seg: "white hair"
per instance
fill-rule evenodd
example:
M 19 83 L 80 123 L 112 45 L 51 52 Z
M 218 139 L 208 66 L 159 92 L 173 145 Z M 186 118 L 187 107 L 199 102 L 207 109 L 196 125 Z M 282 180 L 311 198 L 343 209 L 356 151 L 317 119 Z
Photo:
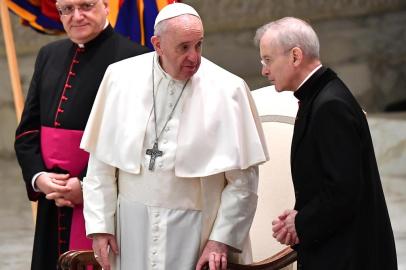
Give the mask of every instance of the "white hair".
M 306 22 L 300 19 L 292 17 L 284 17 L 284 18 L 274 21 L 264 25 L 257 30 L 254 40 L 255 44 L 258 45 L 261 39 L 268 31 L 272 31 L 273 37 L 272 42 L 276 42 L 283 50 L 288 50 L 294 47 L 298 47 L 302 50 L 304 55 L 310 58 L 315 59 L 319 59 L 319 51 L 320 47 L 319 42 L 317 35 L 311 26 Z
M 155 26 L 154 33 L 155 36 L 161 36 L 166 30 L 168 26 L 168 20 L 164 20 L 160 22 Z

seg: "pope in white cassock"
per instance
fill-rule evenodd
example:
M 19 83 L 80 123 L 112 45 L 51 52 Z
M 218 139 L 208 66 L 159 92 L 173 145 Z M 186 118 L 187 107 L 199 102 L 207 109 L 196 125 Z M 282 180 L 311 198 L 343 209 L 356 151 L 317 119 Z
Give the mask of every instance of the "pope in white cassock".
M 83 184 L 85 218 L 87 235 L 93 239 L 93 248 L 97 259 L 104 269 L 139 270 L 157 269 L 178 270 L 202 270 L 207 263 L 211 269 L 226 269 L 227 261 L 248 263 L 250 259 L 250 247 L 248 235 L 257 204 L 258 165 L 268 159 L 263 133 L 248 87 L 244 81 L 202 57 L 203 27 L 199 16 L 193 8 L 185 4 L 175 3 L 165 7 L 156 18 L 154 35 L 151 40 L 155 48 L 155 52 L 131 58 L 109 66 L 100 87 L 80 146 L 90 153 L 87 175 Z

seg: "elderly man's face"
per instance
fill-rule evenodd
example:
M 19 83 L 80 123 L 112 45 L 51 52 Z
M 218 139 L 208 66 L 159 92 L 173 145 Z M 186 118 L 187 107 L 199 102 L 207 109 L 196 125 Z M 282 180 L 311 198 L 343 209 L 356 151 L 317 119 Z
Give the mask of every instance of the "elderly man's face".
M 279 92 L 289 90 L 295 90 L 292 84 L 293 80 L 294 72 L 291 62 L 290 56 L 290 50 L 285 50 L 279 46 L 274 37 L 269 33 L 265 33 L 260 42 L 260 51 L 262 66 L 262 75 L 268 78 L 271 84 L 275 85 L 275 89 Z
M 204 33 L 201 21 L 198 17 L 190 15 L 183 15 L 172 19 L 168 24 L 167 28 L 158 39 L 155 48 L 160 57 L 161 64 L 164 70 L 175 79 L 180 80 L 187 80 L 197 72 L 201 62 L 202 45 Z
M 61 21 L 68 36 L 73 42 L 83 44 L 95 38 L 103 29 L 105 25 L 108 12 L 107 0 L 58 0 L 56 5 L 59 12 Z

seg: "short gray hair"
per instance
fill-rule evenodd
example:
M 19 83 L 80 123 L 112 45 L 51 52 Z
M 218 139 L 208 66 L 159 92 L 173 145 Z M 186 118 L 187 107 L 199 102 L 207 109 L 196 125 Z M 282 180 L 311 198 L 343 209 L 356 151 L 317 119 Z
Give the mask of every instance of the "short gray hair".
M 155 36 L 160 36 L 166 31 L 168 24 L 168 20 L 164 20 L 160 22 L 155 26 L 154 33 Z
M 317 35 L 311 26 L 306 22 L 300 19 L 292 17 L 284 17 L 284 18 L 274 21 L 264 25 L 257 30 L 254 40 L 255 44 L 258 45 L 261 39 L 265 34 L 266 32 L 271 31 L 275 34 L 275 41 L 279 45 L 285 50 L 288 50 L 294 47 L 299 47 L 307 57 L 314 59 L 319 59 L 319 51 L 320 47 L 319 42 Z

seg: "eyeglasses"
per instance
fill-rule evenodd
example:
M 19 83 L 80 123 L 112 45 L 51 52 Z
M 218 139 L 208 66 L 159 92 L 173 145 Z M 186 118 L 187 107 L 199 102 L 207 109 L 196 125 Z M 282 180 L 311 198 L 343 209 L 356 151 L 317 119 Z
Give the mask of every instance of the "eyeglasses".
M 260 62 L 261 63 L 263 67 L 268 67 L 273 61 L 273 60 L 269 58 L 264 58 L 266 59 L 261 59 Z M 284 51 L 283 52 L 283 53 L 277 56 L 277 57 L 281 55 L 285 55 L 289 52 L 294 48 L 298 46 L 295 46 L 291 48 Z
M 267 66 L 271 63 L 271 59 L 261 59 L 260 62 L 264 68 L 265 67 Z
M 99 0 L 96 0 L 92 2 L 84 2 L 77 5 L 72 5 L 70 4 L 58 6 L 57 9 L 60 15 L 62 16 L 66 16 L 71 15 L 74 13 L 75 9 L 79 9 L 77 10 L 83 12 L 88 12 L 92 10 Z

